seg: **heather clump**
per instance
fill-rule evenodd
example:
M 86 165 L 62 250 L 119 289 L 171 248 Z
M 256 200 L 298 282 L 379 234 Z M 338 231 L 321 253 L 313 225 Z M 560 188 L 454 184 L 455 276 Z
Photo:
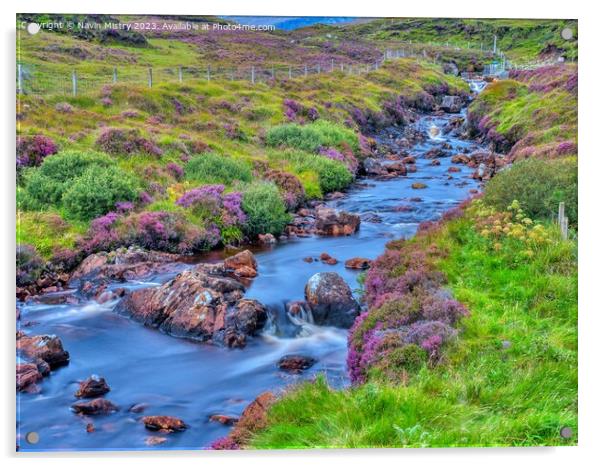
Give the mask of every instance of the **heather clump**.
M 307 122 L 311 122 L 316 120 L 319 118 L 319 114 L 315 107 L 307 107 L 298 102 L 293 99 L 284 99 L 283 104 L 284 114 L 288 121 L 302 124 Z
M 265 180 L 273 182 L 278 188 L 288 210 L 293 211 L 302 204 L 305 199 L 305 191 L 302 184 L 298 178 L 294 175 L 281 170 L 267 170 L 264 175 Z
M 58 149 L 56 144 L 50 137 L 43 135 L 35 135 L 31 136 L 21 136 L 17 137 L 16 150 L 16 163 L 17 171 L 26 167 L 36 167 L 42 164 L 45 158 L 49 156 L 57 153 Z
M 196 219 L 200 219 L 202 223 L 213 225 L 220 233 L 221 239 L 223 244 L 238 242 L 242 240 L 242 229 L 247 220 L 247 216 L 242 209 L 242 192 L 236 192 L 225 193 L 225 187 L 222 185 L 205 185 L 186 192 L 176 201 L 177 205 L 191 212 Z
M 25 286 L 33 284 L 40 276 L 44 267 L 44 262 L 33 246 L 25 244 L 17 244 L 16 251 L 16 286 Z
M 164 152 L 152 141 L 143 137 L 139 129 L 117 128 L 106 127 L 102 129 L 100 134 L 96 141 L 96 146 L 101 150 L 111 155 L 123 155 L 127 156 L 138 153 L 159 156 Z

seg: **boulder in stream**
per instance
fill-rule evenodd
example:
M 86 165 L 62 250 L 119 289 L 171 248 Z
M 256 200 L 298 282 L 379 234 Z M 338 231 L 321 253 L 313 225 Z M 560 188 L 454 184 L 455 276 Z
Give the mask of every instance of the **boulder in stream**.
M 82 401 L 74 403 L 71 407 L 76 414 L 89 415 L 109 414 L 113 412 L 118 411 L 119 408 L 112 402 L 103 398 L 96 398 L 90 401 Z
M 448 113 L 458 113 L 462 109 L 463 103 L 461 97 L 457 96 L 444 96 L 441 103 L 439 107 L 443 110 Z
M 25 357 L 36 360 L 39 359 L 46 362 L 51 369 L 59 367 L 69 362 L 69 353 L 63 349 L 62 341 L 57 336 L 51 335 L 34 335 L 30 336 L 21 334 L 17 335 L 16 347 Z
M 166 416 L 161 415 L 157 416 L 146 416 L 141 419 L 147 429 L 154 431 L 158 431 L 164 433 L 170 433 L 182 431 L 186 429 L 187 425 L 181 419 L 171 416 Z
M 75 395 L 78 398 L 96 398 L 102 396 L 110 391 L 110 387 L 106 382 L 104 378 L 93 375 L 85 380 L 79 383 L 79 387 Z
M 345 267 L 350 269 L 363 270 L 367 269 L 371 266 L 372 262 L 370 259 L 360 257 L 356 257 L 354 258 L 348 259 L 345 263 Z
M 310 278 L 305 287 L 305 295 L 306 301 L 312 312 L 314 322 L 319 325 L 324 325 L 348 328 L 352 325 L 360 310 L 359 305 L 355 299 L 349 286 L 340 275 L 334 272 L 322 272 L 314 275 Z
M 228 276 L 223 264 L 201 264 L 195 268 L 182 272 L 173 279 L 159 287 L 141 289 L 131 292 L 116 306 L 115 310 L 147 326 L 157 328 L 173 336 L 225 344 L 230 347 L 245 347 L 247 337 L 254 335 L 262 329 L 267 319 L 267 310 L 260 302 L 250 299 L 243 299 L 245 288 L 240 282 Z
M 225 259 L 224 264 L 226 269 L 241 277 L 250 278 L 257 276 L 257 262 L 253 254 L 249 250 L 245 250 Z
M 343 211 L 338 211 L 334 208 L 322 207 L 317 207 L 315 213 L 315 217 L 316 221 L 315 225 L 316 233 L 320 235 L 329 236 L 346 236 L 355 233 L 359 228 L 361 220 L 360 221 L 360 216 Z
M 298 355 L 294 354 L 292 355 L 285 355 L 279 360 L 277 364 L 279 368 L 284 371 L 297 374 L 312 367 L 317 361 L 313 358 L 308 356 L 302 355 Z

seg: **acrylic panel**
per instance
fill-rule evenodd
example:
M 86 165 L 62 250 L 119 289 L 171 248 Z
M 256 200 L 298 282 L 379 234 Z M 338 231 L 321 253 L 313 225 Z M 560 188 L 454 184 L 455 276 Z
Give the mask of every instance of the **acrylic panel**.
M 573 445 L 577 443 L 577 101 L 578 24 L 576 20 L 494 19 L 18 14 L 17 18 L 16 251 L 16 328 L 17 447 L 18 451 L 457 447 Z

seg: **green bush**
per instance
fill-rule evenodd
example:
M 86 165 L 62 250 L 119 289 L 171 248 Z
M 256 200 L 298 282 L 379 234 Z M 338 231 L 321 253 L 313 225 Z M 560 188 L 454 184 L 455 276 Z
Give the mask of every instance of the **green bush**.
M 529 159 L 515 163 L 508 169 L 497 174 L 486 186 L 484 199 L 486 203 L 495 207 L 500 210 L 505 210 L 514 200 L 518 200 L 526 215 L 534 219 L 553 219 L 557 214 L 559 202 L 565 202 L 565 211 L 571 225 L 575 226 L 578 222 L 577 163 L 574 158 L 553 160 Z
M 108 167 L 115 164 L 108 156 L 93 152 L 65 151 L 45 159 L 41 166 L 37 169 L 31 169 L 24 175 L 25 189 L 23 196 L 25 207 L 56 205 L 60 204 L 64 193 L 73 183 L 80 176 L 90 167 Z
M 251 182 L 252 176 L 251 169 L 245 162 L 236 160 L 213 153 L 206 153 L 194 157 L 185 165 L 185 176 L 187 180 L 203 183 L 213 184 L 216 183 L 230 184 L 235 181 Z
M 330 122 L 322 120 L 319 120 L 311 124 L 305 125 L 301 125 L 294 123 L 285 124 L 274 127 L 269 130 L 267 134 L 266 141 L 269 146 L 276 147 L 286 147 L 316 153 L 320 147 L 333 147 L 342 149 L 346 146 L 350 148 L 357 153 L 359 146 L 357 135 L 351 130 Z
M 274 183 L 268 182 L 258 182 L 250 185 L 243 191 L 242 208 L 247 216 L 247 221 L 244 227 L 246 233 L 252 237 L 261 234 L 269 233 L 274 234 L 280 234 L 286 225 L 291 219 L 290 215 L 286 211 L 286 207 L 277 187 Z
M 286 162 L 294 172 L 301 175 L 307 172 L 312 172 L 317 174 L 320 187 L 322 194 L 329 192 L 341 190 L 347 187 L 354 179 L 352 174 L 343 163 L 335 160 L 329 159 L 325 157 L 300 151 L 283 151 L 269 154 L 269 158 L 274 161 Z
M 132 201 L 136 199 L 138 194 L 137 184 L 134 178 L 113 166 L 104 167 L 98 166 L 91 166 L 79 177 L 74 181 L 63 196 L 63 204 L 69 216 L 81 220 L 89 220 L 104 214 L 114 209 L 117 201 Z

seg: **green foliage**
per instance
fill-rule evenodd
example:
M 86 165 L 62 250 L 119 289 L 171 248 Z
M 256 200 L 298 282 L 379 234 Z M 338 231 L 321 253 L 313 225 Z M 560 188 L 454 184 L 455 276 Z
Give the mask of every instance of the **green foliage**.
M 68 216 L 81 220 L 89 220 L 104 214 L 114 209 L 117 201 L 134 201 L 138 194 L 137 182 L 129 175 L 124 173 L 115 166 L 102 167 L 98 166 L 91 166 L 81 176 L 74 180 L 70 187 L 63 196 L 62 200 Z
M 247 216 L 247 221 L 245 225 L 245 232 L 251 236 L 268 233 L 275 234 L 280 234 L 286 225 L 291 219 L 290 215 L 286 212 L 286 208 L 278 189 L 274 183 L 258 182 L 250 185 L 244 190 L 243 194 L 242 207 Z
M 515 260 L 526 244 L 509 236 L 503 239 L 500 252 L 486 247 L 489 240 L 476 231 L 473 218 L 460 218 L 446 224 L 442 229 L 412 241 L 424 241 L 424 247 L 436 246 L 447 251 L 438 261 L 439 268 L 446 274 L 452 294 L 470 309 L 471 315 L 462 321 L 462 332 L 457 342 L 446 351 L 445 360 L 433 367 L 420 366 L 419 359 L 394 353 L 403 368 L 407 359 L 416 372 L 405 385 L 390 385 L 376 380 L 356 388 L 335 391 L 322 378 L 302 385 L 288 392 L 269 411 L 267 428 L 257 433 L 249 446 L 253 448 L 311 448 L 501 446 L 572 445 L 577 444 L 577 277 L 576 246 L 573 242 L 560 240 L 553 224 L 545 229 L 555 241 L 542 243 L 527 260 Z M 576 433 L 571 439 L 564 439 L 558 434 L 566 425 Z M 514 258 L 504 252 L 514 247 Z M 396 361 L 389 361 L 386 370 L 394 367 Z
M 273 152 L 268 155 L 270 159 L 275 162 L 279 162 L 289 167 L 294 173 L 298 174 L 302 182 L 307 178 L 302 175 L 309 173 L 313 173 L 317 174 L 320 191 L 317 196 L 326 193 L 341 190 L 347 187 L 353 180 L 353 176 L 343 163 L 338 161 L 314 154 L 306 152 L 305 151 L 283 151 Z M 304 187 L 308 196 L 312 198 L 312 189 L 304 183 Z
M 252 177 L 252 173 L 247 163 L 214 153 L 205 153 L 194 157 L 184 166 L 186 180 L 209 184 L 216 183 L 231 184 L 235 181 L 251 182 Z
M 37 169 L 28 170 L 24 177 L 25 183 L 24 201 L 25 207 L 38 208 L 50 205 L 60 205 L 63 195 L 76 179 L 91 167 L 108 167 L 115 164 L 109 157 L 98 153 L 85 151 L 64 151 L 45 159 L 43 164 Z
M 486 185 L 484 201 L 499 210 L 503 210 L 515 200 L 518 200 L 525 213 L 533 219 L 551 219 L 557 214 L 559 202 L 565 202 L 565 211 L 572 225 L 576 225 L 578 220 L 578 191 L 577 162 L 574 158 L 554 160 L 530 159 L 517 162 L 508 169 L 499 173 Z
M 323 120 L 319 120 L 315 122 L 307 125 L 301 125 L 294 123 L 285 124 L 274 127 L 268 131 L 266 139 L 267 144 L 273 147 L 286 147 L 294 149 L 298 149 L 309 152 L 317 152 L 320 147 L 350 148 L 356 153 L 359 149 L 359 144 L 357 135 L 352 131 L 337 124 Z

